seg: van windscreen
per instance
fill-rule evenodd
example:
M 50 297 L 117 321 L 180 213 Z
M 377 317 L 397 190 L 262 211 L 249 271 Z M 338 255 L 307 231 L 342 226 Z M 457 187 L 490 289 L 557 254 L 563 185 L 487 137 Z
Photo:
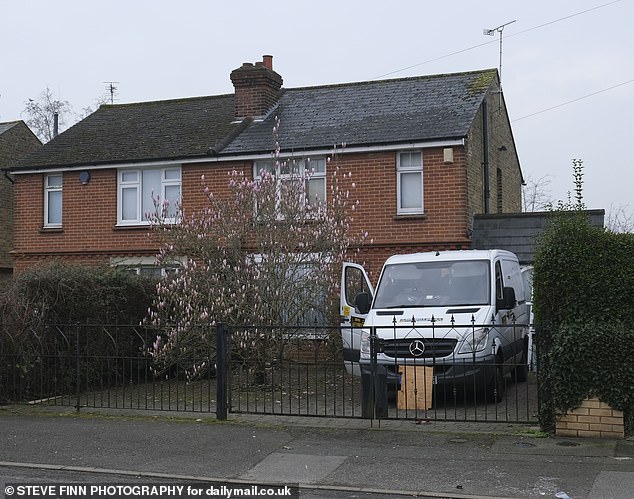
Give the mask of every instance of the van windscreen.
M 490 279 L 489 262 L 485 260 L 467 261 L 417 262 L 386 265 L 377 289 L 373 308 L 393 308 L 472 305 L 484 305 L 489 304 L 490 291 Z

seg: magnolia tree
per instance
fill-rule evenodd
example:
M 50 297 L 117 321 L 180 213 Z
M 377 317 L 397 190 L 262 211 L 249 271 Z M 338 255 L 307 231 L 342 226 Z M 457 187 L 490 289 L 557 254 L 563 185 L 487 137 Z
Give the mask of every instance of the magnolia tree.
M 168 266 L 175 259 L 181 263 L 173 276 L 158 283 L 157 297 L 149 312 L 149 321 L 165 332 L 150 349 L 159 371 L 179 365 L 190 379 L 210 368 L 205 361 L 214 344 L 213 329 L 199 325 L 221 322 L 246 325 L 241 335 L 233 334 L 232 357 L 255 359 L 260 366 L 267 365 L 280 357 L 289 330 L 271 326 L 290 325 L 323 324 L 338 287 L 341 262 L 352 248 L 358 248 L 368 234 L 351 234 L 352 216 L 359 203 L 350 197 L 355 187 L 351 173 L 342 172 L 336 159 L 327 158 L 328 192 L 325 200 L 323 187 L 314 189 L 315 182 L 327 182 L 322 176 L 317 177 L 310 160 L 281 159 L 278 141 L 271 159 L 253 180 L 242 171 L 231 171 L 228 176 L 229 195 L 216 195 L 205 177 L 201 177 L 201 187 L 206 195 L 207 207 L 194 213 L 170 213 L 169 203 L 163 202 L 153 222 L 165 241 L 158 259 Z M 276 122 L 275 137 L 280 126 Z M 323 171 L 323 162 L 317 166 Z

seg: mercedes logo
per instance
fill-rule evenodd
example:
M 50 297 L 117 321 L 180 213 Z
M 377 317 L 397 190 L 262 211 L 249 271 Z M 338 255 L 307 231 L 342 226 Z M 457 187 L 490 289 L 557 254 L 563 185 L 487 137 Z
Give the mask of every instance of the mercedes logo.
M 410 343 L 409 347 L 409 351 L 413 357 L 418 357 L 422 356 L 425 350 L 425 345 L 423 341 L 418 339 Z

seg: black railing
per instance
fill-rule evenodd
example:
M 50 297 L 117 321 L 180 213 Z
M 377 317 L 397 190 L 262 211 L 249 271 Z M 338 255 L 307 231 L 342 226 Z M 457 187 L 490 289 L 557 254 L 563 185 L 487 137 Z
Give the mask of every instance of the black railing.
M 161 337 L 166 337 L 167 331 L 145 326 L 127 325 L 110 325 L 61 324 L 21 329 L 19 336 L 0 335 L 0 402 L 39 405 L 71 406 L 78 408 L 102 408 L 215 412 L 215 371 L 209 369 L 188 380 L 187 366 L 194 364 L 202 365 L 209 362 L 210 352 L 197 352 L 184 356 L 175 356 L 167 363 L 150 354 L 150 347 Z M 213 338 L 213 346 L 209 351 L 215 351 L 215 331 L 211 325 L 194 326 L 201 331 L 201 337 Z
M 364 417 L 427 420 L 526 422 L 536 422 L 538 415 L 536 373 L 529 368 L 536 369 L 536 359 L 529 325 L 516 323 L 510 320 L 502 324 L 477 324 L 473 318 L 466 324 L 459 324 L 452 318 L 445 322 L 433 319 L 423 324 L 393 321 L 392 326 L 367 328 L 370 337 L 366 339 L 369 351 L 361 365 L 365 398 L 363 402 Z
M 360 418 L 473 421 L 535 422 L 537 418 L 537 392 L 534 372 L 525 372 L 526 358 L 506 362 L 501 370 L 495 360 L 474 362 L 463 355 L 447 354 L 455 341 L 447 327 L 477 332 L 478 325 L 418 326 L 414 324 L 391 327 L 389 333 L 369 328 L 372 355 L 360 364 L 343 359 L 342 333 L 347 339 L 361 333 L 361 329 L 335 326 L 268 326 L 209 324 L 159 329 L 147 326 L 101 325 L 74 324 L 41 326 L 36 328 L 13 328 L 21 334 L 0 336 L 0 403 L 20 403 L 88 408 L 98 408 L 215 413 L 217 418 L 226 419 L 229 413 L 241 413 Z M 481 379 L 470 376 L 475 368 L 485 373 Z M 510 345 L 500 345 L 500 352 L 510 352 Z
M 340 327 L 322 326 L 234 326 L 230 331 L 231 358 L 227 367 L 231 412 L 342 417 L 361 417 L 360 401 L 361 387 L 359 378 L 348 373 L 344 364 Z

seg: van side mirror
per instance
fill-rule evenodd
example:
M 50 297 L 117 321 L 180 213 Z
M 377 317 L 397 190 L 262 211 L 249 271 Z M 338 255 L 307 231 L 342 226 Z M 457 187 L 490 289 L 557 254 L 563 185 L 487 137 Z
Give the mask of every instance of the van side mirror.
M 516 299 L 514 289 L 513 287 L 503 287 L 503 298 L 497 300 L 496 306 L 498 310 L 506 310 L 513 309 L 516 304 Z
M 354 303 L 357 310 L 360 314 L 366 314 L 370 311 L 371 299 L 369 292 L 360 292 L 355 297 Z

